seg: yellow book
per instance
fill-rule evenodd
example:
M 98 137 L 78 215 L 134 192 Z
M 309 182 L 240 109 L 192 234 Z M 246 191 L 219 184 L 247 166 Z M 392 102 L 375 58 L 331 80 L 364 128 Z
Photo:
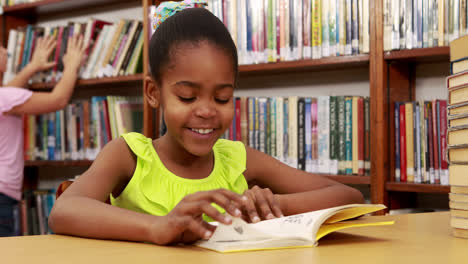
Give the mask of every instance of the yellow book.
M 453 202 L 459 202 L 468 203 L 468 195 L 464 194 L 449 193 L 449 200 Z
M 449 119 L 449 127 L 466 126 L 468 126 L 468 114 L 464 115 L 457 118 Z
M 414 139 L 413 134 L 414 136 L 413 129 L 414 125 L 413 124 L 413 103 L 410 102 L 405 104 L 405 116 L 406 138 L 406 147 L 407 169 L 407 182 L 414 182 Z
M 468 229 L 468 218 L 451 217 L 451 219 L 450 223 L 453 228 L 466 229 Z
M 354 218 L 386 208 L 384 205 L 368 204 L 351 204 L 300 214 L 267 220 L 252 224 L 247 223 L 240 218 L 233 218 L 233 222 L 229 225 L 219 224 L 212 236 L 209 240 L 201 240 L 195 243 L 196 246 L 224 253 L 231 252 L 304 247 L 313 247 L 318 245 L 317 241 L 321 238 L 330 233 L 343 229 L 355 227 L 372 226 L 392 225 L 395 221 L 377 221 L 370 219 L 362 219 L 354 220 Z
M 468 165 L 450 164 L 449 169 L 449 175 L 450 185 L 461 186 L 468 186 L 468 177 L 466 177 L 466 173 L 468 170 Z
M 452 193 L 461 194 L 468 194 L 468 186 L 453 186 L 453 184 L 450 188 L 450 192 Z
M 462 144 L 464 145 L 449 146 L 448 151 L 448 159 L 450 163 L 455 164 L 468 164 L 468 144 Z
M 450 105 L 454 105 L 468 101 L 468 82 L 463 84 L 462 84 L 459 86 L 454 88 L 450 88 L 448 91 L 449 93 L 448 102 Z M 464 75 L 468 78 L 468 74 Z
M 455 237 L 464 238 L 468 238 L 468 229 L 464 229 L 454 228 L 452 229 L 452 233 Z
M 456 145 L 467 144 L 468 142 L 468 126 L 459 126 L 457 127 L 450 127 L 448 130 L 447 143 L 450 145 Z
M 468 102 L 464 102 L 456 105 L 449 105 L 447 108 L 448 113 L 449 117 L 453 115 L 457 115 L 464 114 L 468 113 Z

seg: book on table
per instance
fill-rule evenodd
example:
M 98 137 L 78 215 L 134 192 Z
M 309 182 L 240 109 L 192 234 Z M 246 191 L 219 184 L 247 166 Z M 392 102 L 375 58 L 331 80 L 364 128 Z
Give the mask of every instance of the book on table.
M 311 212 L 287 216 L 263 221 L 256 223 L 247 223 L 240 218 L 233 218 L 232 224 L 226 225 L 220 223 L 210 239 L 206 240 L 201 240 L 195 243 L 196 246 L 220 252 L 232 252 L 287 248 L 308 247 L 313 247 L 318 245 L 317 241 L 326 235 L 335 231 L 355 227 L 390 225 L 395 221 L 379 221 L 371 218 L 359 219 L 355 218 L 384 209 L 385 205 L 371 204 L 350 204 Z

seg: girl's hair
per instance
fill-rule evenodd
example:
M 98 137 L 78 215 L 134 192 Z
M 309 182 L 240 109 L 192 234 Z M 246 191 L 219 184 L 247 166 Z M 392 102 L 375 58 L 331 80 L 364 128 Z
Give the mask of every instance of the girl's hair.
M 176 52 L 177 45 L 185 43 L 197 45 L 202 41 L 207 41 L 212 44 L 223 50 L 232 57 L 232 64 L 235 76 L 235 80 L 237 80 L 238 68 L 238 63 L 237 50 L 229 32 L 221 21 L 208 10 L 201 8 L 189 8 L 181 11 L 168 18 L 160 24 L 150 40 L 149 49 L 149 62 L 152 75 L 156 82 L 161 83 L 163 70 L 170 62 L 172 57 Z

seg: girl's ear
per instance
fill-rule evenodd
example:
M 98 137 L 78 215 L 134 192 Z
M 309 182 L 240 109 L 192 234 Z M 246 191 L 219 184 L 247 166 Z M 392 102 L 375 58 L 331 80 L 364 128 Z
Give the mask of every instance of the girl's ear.
M 155 108 L 159 107 L 160 103 L 160 88 L 161 88 L 153 78 L 147 75 L 144 79 L 144 94 L 147 98 L 148 99 L 148 103 L 154 108 Z

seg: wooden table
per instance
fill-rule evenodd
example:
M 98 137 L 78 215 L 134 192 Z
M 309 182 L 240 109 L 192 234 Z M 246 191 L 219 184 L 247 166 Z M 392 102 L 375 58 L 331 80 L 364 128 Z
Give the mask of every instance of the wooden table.
M 177 246 L 165 247 L 142 243 L 97 240 L 55 235 L 0 238 L 0 264 L 20 263 L 113 263 L 135 264 L 150 263 L 189 263 L 212 264 L 224 263 L 241 264 L 279 263 L 283 264 L 302 263 L 312 264 L 321 263 L 357 263 L 361 264 L 370 263 L 409 263 L 413 264 L 422 263 L 426 264 L 433 263 L 447 264 L 452 263 L 468 263 L 468 239 L 462 239 L 451 236 L 449 222 L 450 212 L 441 212 L 390 216 L 373 216 L 377 218 L 395 219 L 396 223 L 392 226 L 354 228 L 344 232 L 330 234 L 319 241 L 319 246 L 315 248 L 290 249 L 222 254 L 198 248 L 187 246 Z

